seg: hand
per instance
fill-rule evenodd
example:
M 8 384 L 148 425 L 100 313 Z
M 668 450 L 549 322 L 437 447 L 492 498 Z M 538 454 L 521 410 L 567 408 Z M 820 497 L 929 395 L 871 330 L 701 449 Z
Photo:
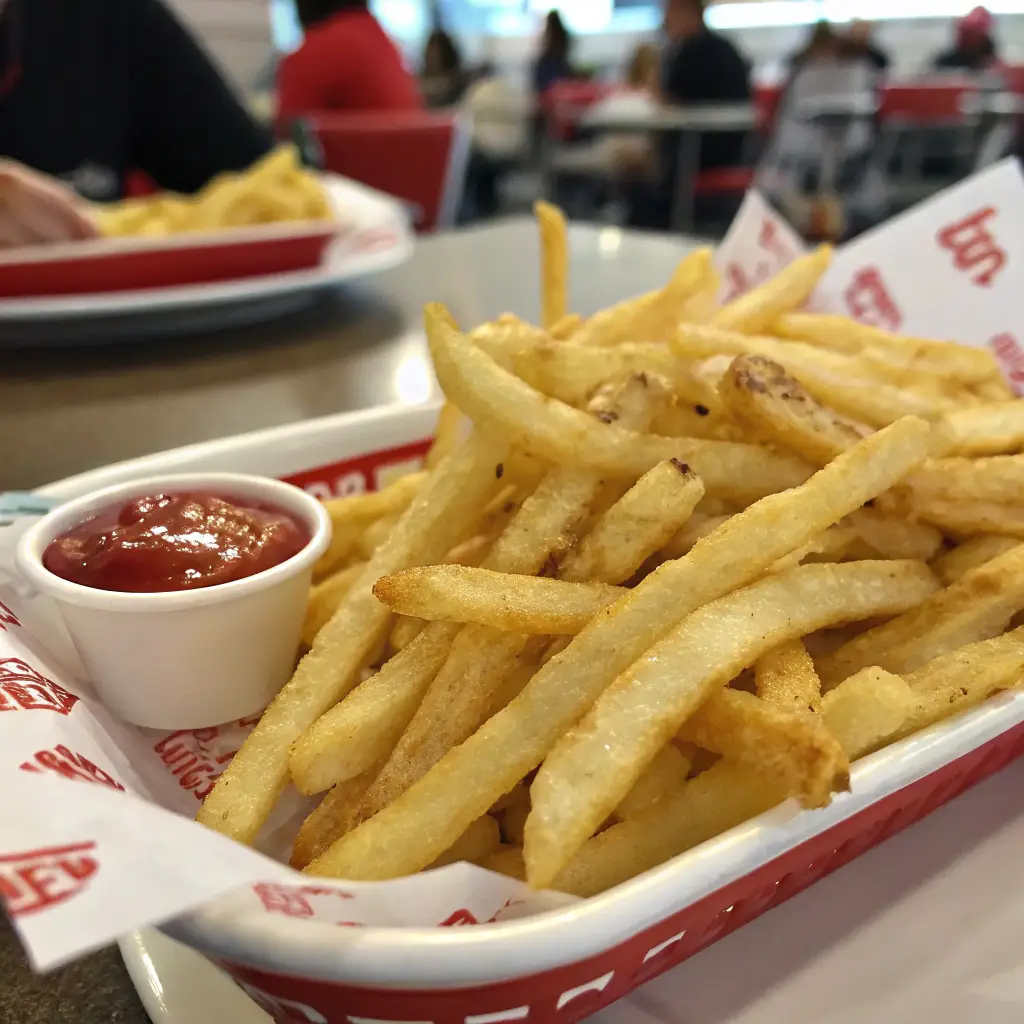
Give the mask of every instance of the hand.
M 0 160 L 0 248 L 90 239 L 98 235 L 97 229 L 86 213 L 86 205 L 73 191 L 55 179 L 39 173 L 13 161 Z

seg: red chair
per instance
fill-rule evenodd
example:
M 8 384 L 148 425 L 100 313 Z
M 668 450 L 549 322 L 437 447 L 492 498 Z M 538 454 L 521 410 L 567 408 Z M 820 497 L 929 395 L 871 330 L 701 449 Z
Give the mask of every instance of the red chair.
M 352 114 L 325 112 L 310 114 L 306 120 L 321 148 L 325 170 L 350 178 L 401 199 L 412 208 L 415 227 L 420 233 L 454 225 L 462 192 L 470 145 L 469 125 L 455 114 L 418 111 L 398 114 Z
M 901 121 L 923 126 L 962 123 L 966 98 L 977 91 L 975 87 L 968 83 L 911 86 L 889 86 L 884 90 L 879 114 L 883 121 Z
M 759 133 L 763 136 L 767 136 L 772 131 L 785 89 L 781 86 L 768 86 L 760 85 L 755 87 L 754 102 L 756 109 Z

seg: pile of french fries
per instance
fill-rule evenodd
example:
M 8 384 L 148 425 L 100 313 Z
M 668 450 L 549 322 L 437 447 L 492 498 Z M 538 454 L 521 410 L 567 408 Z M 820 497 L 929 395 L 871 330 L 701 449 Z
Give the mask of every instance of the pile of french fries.
M 1024 602 L 1024 403 L 1014 399 L 988 352 L 892 335 L 835 317 L 799 312 L 830 262 L 828 247 L 798 260 L 767 284 L 719 309 L 719 281 L 708 250 L 687 255 L 665 287 L 585 318 L 568 313 L 566 224 L 559 210 L 540 204 L 544 324 L 535 327 L 509 315 L 464 334 L 440 305 L 426 308 L 426 325 L 437 375 L 448 399 L 426 467 L 378 493 L 329 502 L 336 532 L 311 594 L 305 639 L 311 648 L 207 799 L 198 820 L 242 842 L 253 842 L 288 784 L 323 797 L 296 836 L 292 861 L 313 875 L 365 880 L 394 878 L 459 859 L 545 886 L 586 897 L 616 885 L 787 799 L 818 808 L 849 786 L 850 762 L 1020 683 L 1024 669 L 1024 628 L 1011 628 Z
M 328 196 L 316 174 L 302 166 L 295 145 L 286 144 L 278 147 L 243 173 L 221 173 L 193 196 L 167 192 L 91 207 L 93 219 L 103 237 L 162 237 L 191 232 L 216 231 L 264 224 L 307 220 L 326 221 L 334 216 Z

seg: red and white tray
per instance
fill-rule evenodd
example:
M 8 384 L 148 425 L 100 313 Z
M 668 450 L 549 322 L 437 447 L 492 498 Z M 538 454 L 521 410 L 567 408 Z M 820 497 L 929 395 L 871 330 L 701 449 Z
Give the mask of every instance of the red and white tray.
M 167 933 L 205 953 L 235 978 L 278 1021 L 357 1024 L 361 1021 L 478 1024 L 505 1021 L 574 1022 L 600 1009 L 814 883 L 1024 754 L 1024 695 L 1008 694 L 856 763 L 852 775 L 852 792 L 840 795 L 827 810 L 806 812 L 787 803 L 601 896 L 527 918 L 462 928 L 345 928 L 279 913 L 266 913 L 231 895 L 165 925 Z M 319 495 L 371 488 L 425 452 L 437 407 L 380 410 L 337 416 L 184 448 L 80 475 L 44 490 L 53 497 L 66 497 L 136 476 L 184 469 L 262 472 L 291 480 Z
M 0 253 L 0 344 L 48 344 L 81 338 L 92 342 L 161 331 L 172 332 L 210 326 L 205 320 L 251 321 L 335 283 L 386 270 L 410 257 L 414 240 L 405 209 L 396 199 L 348 179 L 326 174 L 323 178 L 337 216 L 334 221 L 273 224 L 208 233 L 188 233 L 161 239 L 123 238 L 45 247 L 33 247 Z

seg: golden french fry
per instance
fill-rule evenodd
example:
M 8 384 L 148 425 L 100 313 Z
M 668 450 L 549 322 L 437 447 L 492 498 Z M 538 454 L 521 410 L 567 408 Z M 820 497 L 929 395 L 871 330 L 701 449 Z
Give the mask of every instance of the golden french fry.
M 909 369 L 933 373 L 941 377 L 956 377 L 967 383 L 983 382 L 999 376 L 999 369 L 992 354 L 984 349 L 970 348 L 951 342 L 920 339 L 894 334 L 858 323 L 843 316 L 802 313 L 792 313 L 780 317 L 771 325 L 773 330 L 784 337 L 816 344 L 826 349 L 858 355 L 868 352 L 896 361 Z
M 951 536 L 966 538 L 979 533 L 1024 539 L 1024 508 L 1018 506 L 968 500 L 948 500 L 918 497 L 914 499 L 910 511 L 915 518 L 932 524 Z
M 525 881 L 525 865 L 521 847 L 513 846 L 503 846 L 500 850 L 480 862 L 481 866 L 493 872 L 507 876 L 518 880 Z
M 785 799 L 785 792 L 754 769 L 722 760 L 687 782 L 675 793 L 649 807 L 646 811 L 609 828 L 587 841 L 553 881 L 552 888 L 581 897 L 593 896 L 642 873 L 770 809 Z M 515 853 L 509 851 L 488 861 L 486 866 L 499 869 L 515 878 L 518 865 Z
M 797 343 L 789 343 L 770 338 L 721 330 L 716 324 L 709 327 L 682 324 L 672 342 L 676 354 L 685 359 L 694 360 L 743 355 L 758 355 L 777 362 L 818 401 L 855 421 L 874 427 L 885 426 L 906 415 L 914 415 L 935 420 L 946 411 L 952 400 L 923 395 L 873 379 L 862 364 L 851 358 L 833 355 L 826 361 L 819 352 Z
M 708 260 L 703 282 L 685 302 L 679 316 L 679 321 L 685 323 L 704 324 L 712 322 L 719 309 L 718 298 L 722 284 L 721 275 L 712 262 Z
M 623 342 L 666 342 L 682 318 L 687 305 L 706 281 L 712 262 L 711 250 L 701 249 L 690 253 L 681 261 L 668 284 L 662 289 L 619 303 L 596 314 L 590 318 L 574 337 L 574 341 L 582 345 L 602 347 L 615 346 Z
M 865 667 L 876 665 L 892 672 L 901 674 L 913 671 L 939 655 L 976 641 L 987 639 L 1003 631 L 1010 618 L 1024 606 L 1024 543 L 964 574 L 960 579 L 901 616 L 867 631 L 818 661 L 819 674 L 825 685 L 834 684 Z
M 796 710 L 781 708 L 746 692 L 727 688 L 714 693 L 682 727 L 680 738 L 737 763 L 745 763 L 772 777 L 806 807 L 822 807 L 829 803 L 832 793 L 849 789 L 849 763 L 838 742 L 804 709 Z
M 1024 504 L 1024 455 L 1002 455 L 975 459 L 962 457 L 933 459 L 909 476 L 905 484 L 912 489 L 915 501 L 933 499 L 1015 505 Z
M 1024 682 L 1024 627 L 992 639 L 975 643 L 937 658 L 905 677 L 914 695 L 914 707 L 903 730 L 903 734 L 909 734 L 977 704 L 999 691 L 1019 688 Z
M 622 588 L 599 583 L 579 583 L 494 572 L 488 569 L 446 565 L 410 569 L 381 578 L 374 587 L 375 596 L 394 611 L 426 619 L 479 624 L 501 630 L 529 634 L 575 635 L 596 614 L 621 596 Z
M 989 456 L 1018 453 L 1024 448 L 1024 400 L 1016 399 L 954 410 L 946 413 L 938 425 L 945 430 L 949 446 L 948 454 L 966 456 Z M 969 352 L 978 352 L 973 349 L 960 349 Z
M 544 327 L 550 329 L 565 317 L 568 311 L 568 229 L 565 217 L 561 210 L 547 202 L 539 201 L 533 206 L 540 233 L 541 245 L 541 289 L 542 323 Z
M 880 493 L 889 489 L 929 455 L 930 431 L 928 424 L 910 417 L 866 439 L 820 471 L 805 484 L 752 505 L 698 544 L 686 557 L 663 565 L 542 667 L 510 707 L 490 719 L 398 799 L 336 843 L 311 869 L 317 874 L 353 878 L 390 878 L 417 871 L 445 850 L 468 825 L 537 766 L 560 737 L 581 718 L 607 685 L 691 611 L 752 581 L 772 563 Z
M 425 624 L 423 620 L 411 618 L 404 616 L 397 616 L 389 638 L 389 645 L 392 651 L 396 653 L 401 651 L 411 643 L 422 630 Z
M 427 331 L 439 381 L 451 400 L 484 429 L 491 430 L 530 453 L 557 464 L 585 466 L 595 471 L 625 477 L 641 475 L 659 462 L 675 458 L 691 466 L 710 491 L 752 498 L 794 486 L 807 478 L 810 469 L 800 460 L 785 457 L 758 446 L 727 442 L 665 438 L 628 430 L 615 422 L 602 422 L 582 411 L 545 396 L 496 364 L 486 353 L 448 326 L 437 309 L 427 306 Z
M 498 823 L 494 818 L 484 815 L 471 824 L 459 839 L 443 854 L 430 865 L 428 869 L 435 869 L 459 862 L 476 862 L 498 852 L 501 844 L 501 835 Z
M 686 782 L 693 764 L 693 757 L 683 752 L 674 742 L 670 742 L 661 749 L 617 807 L 614 813 L 619 820 L 624 820 L 642 813 L 659 801 L 675 792 Z M 521 835 L 513 841 L 521 845 L 524 839 Z
M 425 459 L 425 463 L 428 469 L 434 468 L 447 456 L 453 452 L 460 442 L 460 432 L 463 419 L 462 415 L 458 408 L 450 402 L 445 402 L 439 414 L 434 441 Z
M 862 670 L 844 681 L 821 700 L 824 723 L 841 745 L 851 762 L 891 742 L 911 716 L 915 702 L 910 686 L 900 677 L 873 666 Z
M 850 514 L 849 521 L 861 539 L 874 551 L 887 558 L 913 558 L 927 561 L 934 557 L 943 545 L 943 538 L 938 530 L 923 523 L 916 523 L 887 515 L 870 508 L 864 508 Z
M 351 589 L 365 567 L 365 562 L 358 562 L 338 572 L 312 587 L 302 630 L 302 641 L 308 646 L 312 646 L 318 633 L 334 615 L 345 596 Z
M 530 805 L 527 793 L 527 799 L 523 801 L 510 806 L 501 814 L 501 833 L 503 842 L 520 846 L 522 845 L 525 823 L 529 813 Z
M 820 712 L 821 696 L 821 686 L 814 664 L 801 639 L 794 639 L 778 646 L 758 659 L 755 665 L 755 679 L 757 696 L 766 702 L 788 710 L 813 713 Z
M 375 773 L 373 769 L 362 775 L 345 781 L 335 786 L 325 795 L 318 805 L 305 819 L 296 836 L 290 860 L 291 867 L 303 869 L 329 848 L 334 836 L 344 831 L 348 817 L 373 779 Z
M 570 340 L 575 333 L 582 327 L 585 321 L 583 317 L 578 314 L 567 314 L 550 327 L 550 335 L 553 339 L 565 341 Z
M 933 570 L 942 582 L 948 585 L 958 580 L 967 572 L 1009 551 L 1020 542 L 1017 538 L 994 535 L 982 535 L 972 538 L 935 558 L 930 564 Z
M 386 634 L 391 613 L 372 596 L 372 586 L 380 576 L 405 567 L 438 559 L 447 553 L 495 488 L 494 466 L 507 456 L 507 447 L 501 442 L 476 434 L 432 472 L 386 542 L 376 553 L 326 626 L 321 629 L 312 648 L 257 724 L 207 797 L 196 820 L 241 842 L 251 842 L 275 805 L 288 780 L 289 748 L 299 736 L 353 687 L 367 655 Z
M 780 316 L 799 308 L 809 298 L 820 279 L 831 264 L 832 246 L 825 245 L 791 263 L 767 283 L 737 298 L 724 307 L 714 317 L 711 323 L 724 329 L 754 333 L 766 329 Z
M 454 624 L 437 623 L 423 630 L 404 648 L 305 731 L 292 747 L 289 764 L 290 776 L 301 793 L 311 795 L 364 773 L 387 758 L 415 713 L 426 690 L 444 663 L 458 630 Z
M 557 743 L 546 758 L 531 787 L 532 812 L 527 827 L 524 848 L 530 885 L 545 888 L 625 795 L 664 742 L 724 684 L 778 644 L 825 627 L 896 612 L 915 606 L 935 590 L 935 581 L 927 567 L 915 562 L 859 562 L 840 565 L 808 565 L 766 578 L 695 610 L 606 689 L 577 727 Z M 705 747 L 715 729 L 702 729 L 685 737 Z M 791 715 L 793 730 L 810 724 L 800 716 Z M 766 712 L 786 714 L 763 703 Z
M 817 466 L 824 465 L 863 438 L 869 431 L 834 412 L 824 408 L 779 364 L 763 356 L 744 355 L 736 357 L 722 380 L 719 390 L 728 409 L 757 439 L 790 449 Z
M 690 516 L 704 493 L 703 482 L 685 467 L 675 462 L 661 463 L 646 474 L 596 521 L 590 531 L 566 557 L 559 572 L 560 579 L 581 582 L 594 579 L 607 583 L 623 583 L 653 554 L 664 546 Z
M 447 661 L 432 682 L 416 712 L 363 801 L 358 820 L 369 818 L 418 780 L 453 747 L 467 739 L 493 712 L 495 701 L 505 698 L 504 680 L 514 677 L 522 656 L 528 665 L 534 664 L 525 634 L 504 632 L 485 626 L 469 625 L 458 634 Z M 589 511 L 602 487 L 601 477 L 590 471 L 557 467 L 551 470 L 517 511 L 483 563 L 486 570 L 532 576 L 550 563 L 557 565 L 576 528 Z M 643 426 L 650 420 L 660 396 L 648 383 L 630 377 L 618 387 L 593 398 L 590 411 L 603 410 L 628 424 Z

